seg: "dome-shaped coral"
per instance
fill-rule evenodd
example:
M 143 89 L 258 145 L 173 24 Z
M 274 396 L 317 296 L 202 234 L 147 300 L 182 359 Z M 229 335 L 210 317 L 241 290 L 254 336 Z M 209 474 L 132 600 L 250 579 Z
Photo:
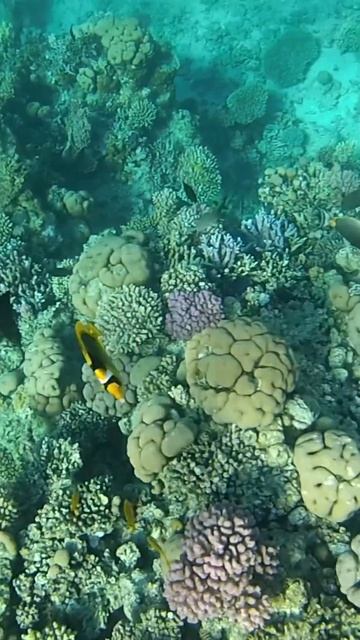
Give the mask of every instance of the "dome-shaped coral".
M 31 406 L 40 413 L 50 417 L 58 414 L 80 398 L 79 392 L 77 387 L 78 377 L 74 372 L 75 361 L 67 345 L 48 328 L 37 332 L 25 352 L 25 358 L 23 366 L 25 377 L 25 389 L 29 396 Z M 76 363 L 75 372 L 78 367 Z
M 97 238 L 85 248 L 73 270 L 69 283 L 69 288 L 73 304 L 79 313 L 93 320 L 96 315 L 97 306 L 103 289 L 107 288 L 111 290 L 123 285 L 135 284 L 139 285 L 147 282 L 150 276 L 150 263 L 148 251 L 145 245 L 145 236 L 140 232 L 128 231 L 119 236 L 105 236 Z
M 334 522 L 341 522 L 349 518 L 360 507 L 360 453 L 354 440 L 342 431 L 330 430 L 324 433 L 316 431 L 305 433 L 297 439 L 294 452 L 294 462 L 300 477 L 302 498 L 308 510 L 321 517 L 327 518 Z
M 192 443 L 197 435 L 198 428 L 194 420 L 188 417 L 181 417 L 173 401 L 168 396 L 153 396 L 152 398 L 139 404 L 134 413 L 132 420 L 134 427 L 128 439 L 127 452 L 135 471 L 135 475 L 145 482 L 151 482 L 168 462 Z
M 205 412 L 217 423 L 234 423 L 244 428 L 263 428 L 271 424 L 275 416 L 282 412 L 287 394 L 293 390 L 295 385 L 295 364 L 291 350 L 284 341 L 271 335 L 262 323 L 243 317 L 234 321 L 223 321 L 215 328 L 209 328 L 196 335 L 187 343 L 185 355 L 187 380 L 191 394 Z

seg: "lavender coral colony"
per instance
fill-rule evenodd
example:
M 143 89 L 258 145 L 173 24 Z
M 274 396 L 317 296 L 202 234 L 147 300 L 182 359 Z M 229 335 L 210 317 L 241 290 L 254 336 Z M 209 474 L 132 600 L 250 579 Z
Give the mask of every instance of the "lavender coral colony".
M 357 124 L 356 97 L 360 35 L 357 8 L 348 2 L 335 14 L 291 3 L 247 3 L 246 12 L 235 2 L 202 2 L 191 19 L 176 3 L 167 3 L 166 18 L 156 2 L 148 2 L 146 21 L 141 0 L 122 3 L 121 14 L 94 12 L 90 0 L 80 9 L 63 1 L 49 3 L 4 2 L 0 28 L 0 638 L 8 640 L 268 640 L 360 638 L 360 434 L 360 193 L 360 151 L 353 133 Z

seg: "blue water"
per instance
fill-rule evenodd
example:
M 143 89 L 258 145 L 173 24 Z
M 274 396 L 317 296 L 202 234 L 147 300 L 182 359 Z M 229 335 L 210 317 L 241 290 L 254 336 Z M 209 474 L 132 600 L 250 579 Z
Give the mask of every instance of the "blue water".
M 262 640 L 300 638 L 339 640 L 359 638 L 360 359 L 360 2 L 322 3 L 219 0 L 102 2 L 98 1 L 2 0 L 0 13 L 0 637 L 6 640 Z

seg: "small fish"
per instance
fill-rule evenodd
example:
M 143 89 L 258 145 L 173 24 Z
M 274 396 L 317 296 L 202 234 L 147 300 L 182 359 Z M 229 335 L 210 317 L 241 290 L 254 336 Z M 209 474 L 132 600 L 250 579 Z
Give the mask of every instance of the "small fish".
M 78 490 L 74 490 L 74 491 L 71 496 L 70 503 L 70 511 L 71 515 L 75 517 L 79 515 L 80 503 L 80 493 Z
M 342 200 L 341 204 L 341 208 L 348 211 L 360 207 L 360 188 L 357 189 L 345 195 Z
M 163 547 L 161 543 L 152 536 L 149 536 L 147 539 L 148 545 L 151 550 L 159 554 L 162 563 L 167 572 L 170 568 L 170 563 L 165 552 Z
M 103 386 L 105 390 L 113 396 L 116 400 L 123 401 L 125 395 L 123 386 L 116 372 L 115 368 L 101 343 L 101 332 L 93 324 L 77 321 L 75 327 L 75 333 L 82 353 L 86 363 L 91 367 L 97 379 Z
M 136 507 L 135 503 L 132 502 L 127 499 L 125 499 L 123 505 L 123 511 L 126 523 L 127 523 L 128 530 L 132 533 L 134 533 L 136 529 Z
M 350 216 L 343 216 L 341 217 L 335 218 L 330 221 L 329 225 L 337 230 L 348 242 L 355 247 L 360 248 L 360 220 L 357 219 Z
M 183 183 L 183 189 L 185 193 L 187 198 L 194 204 L 198 202 L 198 199 L 195 191 L 188 183 L 184 182 Z

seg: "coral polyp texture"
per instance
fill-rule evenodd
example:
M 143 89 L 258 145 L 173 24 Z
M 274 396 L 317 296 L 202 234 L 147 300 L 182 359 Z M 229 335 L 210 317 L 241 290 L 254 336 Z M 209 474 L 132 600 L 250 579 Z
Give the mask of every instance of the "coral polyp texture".
M 175 403 L 167 396 L 155 396 L 139 404 L 132 417 L 133 427 L 127 443 L 128 456 L 133 466 L 136 476 L 145 482 L 149 482 L 155 478 L 170 460 L 174 458 L 194 442 L 198 432 L 198 425 L 195 419 L 184 415 L 176 407 Z
M 294 452 L 294 462 L 299 473 L 302 496 L 305 504 L 310 511 L 321 517 L 325 517 L 334 522 L 341 522 L 346 520 L 358 510 L 360 505 L 360 453 L 356 441 L 344 432 L 335 430 L 329 430 L 324 433 L 314 431 L 304 434 L 297 439 Z
M 204 328 L 216 326 L 224 317 L 221 299 L 210 291 L 203 290 L 198 292 L 191 292 L 175 291 L 170 293 L 167 299 L 167 304 L 169 309 L 165 319 L 166 329 L 169 335 L 175 339 L 189 339 Z
M 101 296 L 102 287 L 108 292 L 123 285 L 138 284 L 144 284 L 149 280 L 151 271 L 149 254 L 145 244 L 144 235 L 139 232 L 127 232 L 118 237 L 110 235 L 96 238 L 86 247 L 75 266 L 69 281 L 69 289 L 74 307 L 83 315 L 90 319 L 95 319 L 97 306 Z
M 0 88 L 0 639 L 13 640 L 321 640 L 360 639 L 360 436 L 360 145 L 358 140 L 360 27 L 358 2 L 320 3 L 201 0 L 187 3 L 152 0 L 111 1 L 96 14 L 100 1 L 3 0 L 0 6 Z M 118 3 L 121 16 L 110 12 Z
M 192 517 L 186 525 L 180 560 L 173 562 L 165 578 L 165 596 L 170 606 L 181 618 L 185 618 L 192 623 L 220 617 L 239 623 L 244 630 L 250 631 L 263 626 L 270 616 L 270 604 L 260 585 L 276 574 L 278 565 L 277 552 L 273 547 L 262 544 L 254 519 L 240 508 L 230 504 L 218 504 Z
M 218 424 L 234 423 L 243 428 L 266 428 L 273 422 L 274 418 L 282 412 L 287 395 L 295 389 L 296 367 L 292 351 L 283 340 L 269 333 L 262 323 L 243 317 L 233 321 L 221 321 L 216 328 L 209 328 L 196 335 L 187 343 L 185 353 L 187 382 L 192 396 L 207 414 Z

